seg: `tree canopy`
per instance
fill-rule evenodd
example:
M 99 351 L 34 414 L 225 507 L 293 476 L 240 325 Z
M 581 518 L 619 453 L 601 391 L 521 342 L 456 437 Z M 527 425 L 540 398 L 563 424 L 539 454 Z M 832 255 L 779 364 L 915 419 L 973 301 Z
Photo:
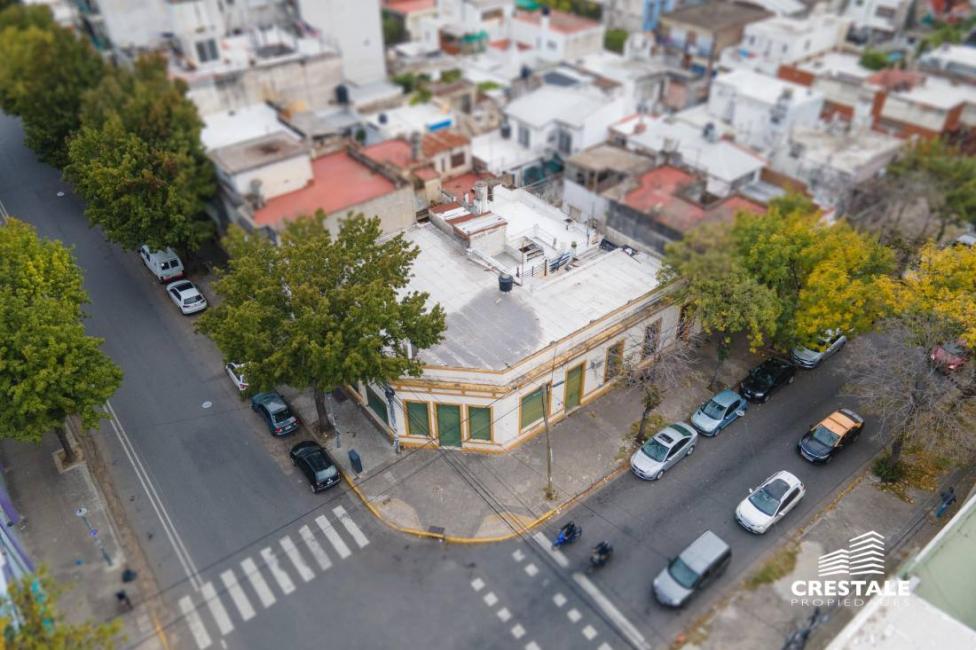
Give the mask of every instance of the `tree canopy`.
M 212 164 L 203 153 L 200 141 L 202 123 L 192 102 L 185 97 L 186 87 L 182 82 L 168 79 L 164 59 L 153 56 L 141 58 L 133 70 L 117 69 L 106 75 L 96 88 L 85 94 L 81 114 L 81 128 L 70 144 L 66 174 L 86 201 L 86 215 L 92 224 L 100 226 L 110 240 L 132 250 L 145 243 L 156 249 L 172 247 L 182 250 L 193 250 L 213 232 L 212 224 L 204 214 L 205 203 L 216 189 Z
M 888 174 L 896 184 L 912 174 L 923 177 L 929 189 L 924 195 L 930 215 L 936 219 L 938 226 L 935 239 L 940 240 L 947 226 L 954 223 L 964 222 L 976 224 L 976 157 L 967 156 L 941 140 L 930 140 L 917 143 L 889 165 Z M 928 238 L 927 230 L 923 235 Z
M 250 385 L 262 391 L 281 384 L 313 389 L 321 431 L 328 427 L 324 395 L 338 387 L 365 381 L 389 381 L 405 375 L 418 376 L 422 370 L 420 362 L 408 354 L 407 343 L 417 351 L 438 343 L 445 328 L 445 315 L 439 304 L 429 308 L 427 293 L 405 292 L 412 263 L 420 252 L 400 235 L 380 241 L 380 220 L 356 215 L 343 220 L 335 236 L 325 224 L 325 215 L 320 211 L 313 217 L 306 217 L 287 224 L 278 246 L 263 237 L 249 235 L 233 227 L 224 242 L 231 261 L 214 286 L 222 301 L 199 319 L 199 329 L 213 339 L 228 360 L 243 363 Z
M 63 429 L 65 419 L 71 415 L 79 416 L 87 427 L 97 425 L 101 405 L 120 385 L 122 372 L 100 349 L 102 340 L 86 335 L 82 322 L 82 305 L 89 300 L 82 286 L 81 273 L 68 250 L 59 242 L 39 238 L 31 226 L 12 218 L 0 228 L 0 276 L 5 280 L 0 286 L 0 394 L 6 396 L 0 402 L 0 437 L 35 442 L 51 430 L 59 434 L 68 459 L 72 457 L 71 449 L 66 445 Z

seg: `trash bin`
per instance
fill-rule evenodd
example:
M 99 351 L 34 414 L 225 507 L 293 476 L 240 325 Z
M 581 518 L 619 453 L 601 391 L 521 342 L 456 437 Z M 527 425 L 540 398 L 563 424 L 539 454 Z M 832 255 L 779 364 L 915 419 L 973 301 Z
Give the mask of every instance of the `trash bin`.
M 359 454 L 353 449 L 348 450 L 348 457 L 354 471 L 357 475 L 363 472 L 363 467 L 362 460 Z

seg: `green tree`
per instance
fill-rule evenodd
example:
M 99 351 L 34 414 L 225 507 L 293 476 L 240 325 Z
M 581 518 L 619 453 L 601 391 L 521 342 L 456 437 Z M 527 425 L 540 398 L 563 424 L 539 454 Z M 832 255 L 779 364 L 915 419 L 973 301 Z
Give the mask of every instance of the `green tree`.
M 5 280 L 0 286 L 0 395 L 0 437 L 37 443 L 46 432 L 55 431 L 64 449 L 66 462 L 73 462 L 74 455 L 64 430 L 66 417 L 79 416 L 86 427 L 95 427 L 100 416 L 100 407 L 121 384 L 121 370 L 100 350 L 101 340 L 84 334 L 82 305 L 89 300 L 82 287 L 82 276 L 70 253 L 60 242 L 40 239 L 31 226 L 12 218 L 0 228 L 0 276 Z
M 617 53 L 622 53 L 629 34 L 626 30 L 620 29 L 609 29 L 605 31 L 604 42 L 604 48 Z
M 213 233 L 213 225 L 204 213 L 205 203 L 214 193 L 216 188 L 212 164 L 203 153 L 199 137 L 202 123 L 192 102 L 186 98 L 186 84 L 167 78 L 165 61 L 160 57 L 144 57 L 137 62 L 134 71 L 119 69 L 105 76 L 99 86 L 85 95 L 82 110 L 82 128 L 69 145 L 69 161 L 64 173 L 86 200 L 86 215 L 92 224 L 100 226 L 110 240 L 132 250 L 145 243 L 156 249 L 171 247 L 186 251 L 194 250 Z
M 56 25 L 49 7 L 39 4 L 34 5 L 8 4 L 5 8 L 0 0 L 0 32 L 9 27 L 20 29 L 26 29 L 32 26 L 44 29 L 54 29 Z
M 439 305 L 427 308 L 428 294 L 405 291 L 412 263 L 420 251 L 398 235 L 380 243 L 380 220 L 357 215 L 343 220 L 336 236 L 325 226 L 325 215 L 320 211 L 313 217 L 306 217 L 287 224 L 279 246 L 260 236 L 250 236 L 233 227 L 224 242 L 231 257 L 229 267 L 213 286 L 223 300 L 199 319 L 199 330 L 211 337 L 227 358 L 243 363 L 250 385 L 262 390 L 282 384 L 313 389 L 320 432 L 330 428 L 325 397 L 333 389 L 363 381 L 390 381 L 405 375 L 420 376 L 422 364 L 407 354 L 407 341 L 416 351 L 437 344 L 445 328 L 445 314 Z
M 382 19 L 382 23 L 383 41 L 386 47 L 389 47 L 401 43 L 406 40 L 407 35 L 402 20 L 398 17 L 384 11 Z
M 862 53 L 859 61 L 861 66 L 876 71 L 884 69 L 891 66 L 891 62 L 888 56 L 885 52 L 867 47 Z
M 61 168 L 67 163 L 67 140 L 79 127 L 79 112 L 83 93 L 96 85 L 103 74 L 104 65 L 98 54 L 84 41 L 68 30 L 52 25 L 42 27 L 32 24 L 22 28 L 11 26 L 0 30 L 0 105 L 6 112 L 22 117 L 26 142 L 41 160 Z
M 9 585 L 5 599 L 16 611 L 18 620 L 16 627 L 7 620 L 1 619 L 4 634 L 0 638 L 0 650 L 110 650 L 116 647 L 116 641 L 121 627 L 118 621 L 97 625 L 88 623 L 76 625 L 66 623 L 58 610 L 58 601 L 62 591 L 42 568 L 36 576 L 28 576 Z

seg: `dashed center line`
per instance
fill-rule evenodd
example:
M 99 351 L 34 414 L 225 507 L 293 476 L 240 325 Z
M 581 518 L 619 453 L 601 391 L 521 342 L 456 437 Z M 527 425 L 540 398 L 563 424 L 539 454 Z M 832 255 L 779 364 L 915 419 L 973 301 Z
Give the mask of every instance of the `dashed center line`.
M 490 607 L 494 606 L 498 601 L 497 596 L 492 592 L 488 592 L 483 598 L 484 602 Z
M 582 633 L 587 640 L 591 641 L 597 636 L 597 632 L 591 625 L 587 625 L 583 628 Z
M 507 608 L 503 607 L 497 611 L 497 615 L 499 619 L 503 622 L 507 622 L 511 617 L 511 613 Z
M 567 602 L 567 598 L 561 593 L 556 593 L 553 597 L 553 601 L 556 606 L 560 608 L 564 606 Z
M 480 591 L 485 585 L 484 581 L 480 578 L 476 578 L 471 581 L 471 587 L 476 591 Z
M 524 568 L 525 573 L 529 575 L 530 577 L 534 577 L 538 572 L 538 568 L 532 563 L 528 563 Z
M 573 608 L 567 612 L 567 616 L 571 622 L 575 623 L 579 621 L 582 617 L 580 613 L 577 609 Z
M 515 639 L 520 639 L 525 633 L 525 629 L 521 624 L 517 624 L 511 628 L 511 632 Z

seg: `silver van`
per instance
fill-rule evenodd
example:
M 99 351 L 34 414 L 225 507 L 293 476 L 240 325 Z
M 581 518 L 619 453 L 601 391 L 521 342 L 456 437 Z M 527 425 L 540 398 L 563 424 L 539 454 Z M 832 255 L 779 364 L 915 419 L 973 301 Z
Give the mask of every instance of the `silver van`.
M 184 277 L 184 268 L 180 259 L 172 249 L 168 248 L 161 251 L 153 251 L 146 245 L 139 247 L 139 254 L 145 265 L 160 283 L 172 281 Z
M 670 560 L 668 564 L 653 581 L 653 591 L 656 599 L 663 605 L 671 607 L 681 607 L 697 592 L 709 584 L 726 569 L 731 559 L 731 550 L 728 544 L 711 531 L 707 530 L 676 557 Z

